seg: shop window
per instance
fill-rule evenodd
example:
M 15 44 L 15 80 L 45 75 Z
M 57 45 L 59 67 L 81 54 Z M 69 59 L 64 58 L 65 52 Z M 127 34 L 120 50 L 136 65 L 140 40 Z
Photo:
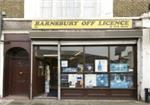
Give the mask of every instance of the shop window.
M 91 46 L 89 47 L 85 47 L 85 67 L 84 65 L 85 69 L 84 68 L 85 72 L 95 72 L 106 71 L 106 73 L 108 69 L 107 68 L 108 51 L 108 47 L 101 47 L 95 46 Z M 103 65 L 103 69 L 102 67 Z
M 61 47 L 61 81 L 62 87 L 73 88 L 94 88 L 121 89 L 132 89 L 135 87 L 136 73 L 135 63 L 134 61 L 135 57 L 134 53 L 133 46 L 83 46 L 77 47 L 71 46 L 73 47 L 68 46 L 70 47 Z

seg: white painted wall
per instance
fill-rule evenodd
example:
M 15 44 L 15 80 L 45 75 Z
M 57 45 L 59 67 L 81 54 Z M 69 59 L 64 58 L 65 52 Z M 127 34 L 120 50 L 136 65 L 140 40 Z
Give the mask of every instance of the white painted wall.
M 3 60 L 4 56 L 3 57 L 4 53 L 3 55 L 4 50 L 4 46 L 3 42 L 0 42 L 0 98 L 4 97 L 3 96 L 3 69 L 4 71 L 3 66 L 4 68 L 3 64 L 4 66 L 4 60 L 3 62 L 4 58 Z M 3 35 L 0 39 L 1 40 L 3 40 Z
M 139 75 L 142 75 L 140 82 L 141 80 L 141 91 L 140 92 L 142 100 L 146 99 L 145 98 L 144 94 L 145 95 L 144 89 L 146 88 L 150 88 L 150 29 L 143 29 L 143 33 L 142 46 L 142 57 L 143 55 L 142 59 L 142 63 L 141 61 L 142 65 L 141 74 Z
M 92 10 L 90 11 L 87 10 L 83 12 L 84 8 L 82 7 L 84 2 L 82 1 L 87 1 L 84 3 L 91 2 L 90 0 L 79 0 L 81 3 L 79 9 L 80 7 L 80 11 L 78 12 L 82 12 L 81 13 L 79 17 L 63 17 L 55 15 L 57 14 L 61 11 L 57 8 L 56 10 L 56 4 L 58 5 L 58 3 L 54 3 L 52 4 L 54 5 L 52 9 L 53 10 L 52 13 L 53 16 L 49 17 L 51 15 L 48 15 L 50 11 L 46 10 L 48 12 L 47 15 L 47 17 L 45 13 L 44 12 L 44 16 L 42 16 L 43 12 L 42 14 L 42 0 L 25 0 L 24 3 L 24 18 L 27 19 L 33 19 L 31 20 L 38 19 L 90 19 L 97 18 L 95 19 L 104 18 L 112 18 L 113 16 L 113 0 L 94 0 L 98 3 L 94 4 L 98 7 L 94 6 L 96 10 L 93 9 L 93 10 L 90 9 L 91 4 L 89 4 L 89 10 Z M 85 15 L 86 13 L 91 14 L 96 14 L 97 16 L 92 15 L 88 16 Z M 65 2 L 62 4 L 65 4 L 67 0 L 62 0 Z M 100 2 L 100 6 L 96 4 L 99 4 Z M 49 4 L 46 5 L 49 7 Z M 88 5 L 87 3 L 86 5 Z M 72 12 L 73 14 L 73 11 Z

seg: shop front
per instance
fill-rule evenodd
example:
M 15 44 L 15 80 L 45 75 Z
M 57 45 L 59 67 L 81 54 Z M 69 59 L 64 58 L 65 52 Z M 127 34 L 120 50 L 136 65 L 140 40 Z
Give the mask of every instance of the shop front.
M 59 100 L 62 99 L 138 99 L 138 76 L 139 72 L 138 65 L 139 55 L 140 40 L 142 33 L 141 29 L 133 29 L 132 20 L 105 20 L 87 21 L 63 20 L 55 21 L 32 21 L 32 30 L 28 31 L 28 33 L 21 35 L 20 34 L 10 35 L 8 34 L 4 37 L 6 41 L 5 46 L 5 64 L 10 64 L 10 66 L 5 65 L 4 88 L 4 96 L 13 94 L 18 95 L 25 95 L 31 98 L 55 98 Z M 10 73 L 12 67 L 15 73 Z M 12 80 L 14 81 L 7 83 L 6 81 Z M 17 61 L 18 65 L 14 66 Z M 17 38 L 14 42 L 13 38 Z M 11 63 L 12 60 L 15 63 Z M 29 88 L 24 88 L 26 86 Z
M 138 89 L 137 84 L 137 46 L 138 40 L 137 35 L 139 38 L 141 31 L 136 30 L 130 31 L 118 31 L 110 30 L 104 33 L 102 31 L 96 32 L 62 32 L 31 32 L 32 46 L 33 52 L 33 84 L 33 92 L 32 96 L 34 97 L 41 96 L 41 93 L 44 94 L 46 93 L 46 97 L 50 98 L 51 97 L 55 97 L 59 99 L 137 99 L 137 93 Z M 119 34 L 126 38 L 111 38 L 117 36 L 114 36 Z M 103 34 L 106 37 L 111 37 L 109 38 L 96 38 Z M 43 69 L 45 76 L 39 79 L 38 75 L 43 75 L 42 69 Z M 34 82 L 38 83 L 38 89 Z M 38 90 L 40 91 L 35 94 L 34 92 Z M 132 36 L 132 38 L 127 38 L 127 36 Z M 65 38 L 62 36 L 67 36 L 69 37 Z M 80 37 L 76 35 L 81 35 Z M 42 88 L 39 86 L 43 86 Z

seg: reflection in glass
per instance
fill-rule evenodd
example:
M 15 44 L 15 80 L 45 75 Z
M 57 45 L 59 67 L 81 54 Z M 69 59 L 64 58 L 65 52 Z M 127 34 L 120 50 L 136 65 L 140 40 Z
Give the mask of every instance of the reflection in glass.
M 112 63 L 113 65 L 109 65 L 111 66 L 110 68 L 110 70 L 112 66 L 115 67 L 115 69 L 121 67 L 119 66 L 123 66 L 121 68 L 124 66 L 124 67 L 128 65 L 128 71 L 133 71 L 134 69 L 133 70 L 134 66 L 134 60 L 133 47 L 131 46 L 111 46 L 110 49 L 110 63 Z M 115 63 L 117 64 L 115 65 L 114 66 Z
M 111 88 L 133 88 L 133 75 L 129 75 L 128 73 L 128 75 L 124 74 L 112 74 L 111 77 Z
M 34 55 L 37 57 L 46 57 L 51 56 L 51 57 L 55 56 L 56 58 L 57 54 L 57 50 L 58 50 L 57 46 L 34 46 Z
M 83 70 L 83 60 L 84 62 L 83 55 L 83 47 L 61 47 L 61 59 L 63 60 L 67 60 L 68 62 L 68 67 L 67 67 L 64 68 L 63 66 L 62 71 L 64 72 L 68 72 L 66 71 L 71 72 L 82 72 Z

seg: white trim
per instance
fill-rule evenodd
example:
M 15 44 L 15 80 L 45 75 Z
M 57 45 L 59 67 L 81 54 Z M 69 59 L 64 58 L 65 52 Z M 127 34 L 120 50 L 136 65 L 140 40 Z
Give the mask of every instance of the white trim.
M 2 31 L 2 34 L 13 34 L 11 33 L 18 34 L 29 34 L 31 32 L 27 31 L 21 31 L 17 30 L 19 31 Z
M 32 41 L 32 45 L 58 45 L 58 41 Z
M 2 41 L 0 44 L 0 98 L 4 97 L 3 96 L 3 91 L 4 85 L 3 84 L 4 80 L 3 82 L 4 78 L 4 44 Z M 2 36 L 0 38 L 2 40 L 4 40 L 4 36 L 2 33 Z
M 60 43 L 58 43 L 58 98 L 57 96 L 58 100 L 61 100 L 61 67 L 60 62 L 61 58 L 60 55 L 61 57 L 60 52 Z
M 31 62 L 30 60 L 31 64 L 30 79 L 30 98 L 31 100 L 33 96 L 32 92 L 33 94 L 33 81 L 32 83 L 33 79 L 33 45 L 31 41 Z
M 57 19 L 52 17 L 50 18 L 46 18 L 42 19 L 44 18 L 40 18 L 34 19 L 36 18 L 31 19 L 19 18 L 3 18 L 4 21 L 12 21 L 10 20 L 18 21 L 22 21 L 20 20 L 25 21 L 39 20 L 64 20 L 65 19 L 74 20 L 73 18 L 62 18 L 64 19 L 60 18 Z M 102 19 L 141 19 L 141 17 L 120 17 L 106 18 L 102 18 L 96 17 L 98 18 L 89 18 L 91 19 L 87 18 L 88 20 L 97 19 L 101 20 Z M 82 19 L 84 18 L 75 18 L 75 20 L 81 20 L 86 20 L 86 18 Z
M 141 84 L 142 86 L 141 82 L 142 84 L 142 74 L 141 69 L 142 71 L 142 64 L 141 66 L 142 62 L 141 64 L 142 60 L 142 57 L 141 59 L 142 55 L 141 50 L 142 50 L 141 45 L 141 40 L 139 37 L 137 44 L 137 87 L 138 85 L 137 90 L 137 97 L 139 101 L 141 97 L 141 90 L 142 92 L 141 88 L 142 90 Z
M 120 41 L 120 40 L 109 41 L 103 40 L 105 41 L 61 41 L 60 44 L 63 45 L 116 45 L 120 44 L 119 45 L 131 44 L 135 44 L 138 42 L 135 40 L 124 40 Z

